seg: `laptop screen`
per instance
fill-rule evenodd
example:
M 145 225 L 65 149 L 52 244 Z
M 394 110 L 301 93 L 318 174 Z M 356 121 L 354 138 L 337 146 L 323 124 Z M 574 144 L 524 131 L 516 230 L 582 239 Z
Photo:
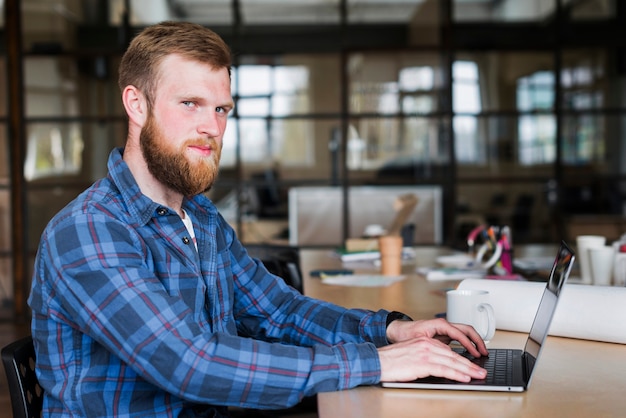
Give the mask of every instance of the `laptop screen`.
M 558 297 L 570 273 L 575 257 L 573 251 L 569 248 L 565 242 L 562 242 L 552 267 L 545 290 L 543 294 L 525 346 L 525 355 L 528 375 L 531 376 L 532 369 L 540 353 L 542 345 L 547 337 L 549 331 L 549 327 L 556 308 Z

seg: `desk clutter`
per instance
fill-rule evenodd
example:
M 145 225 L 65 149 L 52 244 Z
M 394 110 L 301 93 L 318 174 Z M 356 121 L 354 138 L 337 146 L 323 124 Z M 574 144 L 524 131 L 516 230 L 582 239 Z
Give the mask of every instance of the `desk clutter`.
M 458 280 L 468 278 L 483 278 L 488 277 L 497 279 L 522 280 L 522 276 L 514 273 L 514 266 L 512 242 L 509 226 L 491 226 L 481 225 L 472 230 L 468 235 L 467 240 L 468 249 L 466 253 L 459 253 L 437 257 L 437 266 L 426 267 L 422 266 L 418 267 L 416 272 L 423 275 L 429 280 Z
M 480 225 L 471 231 L 467 236 L 468 253 L 474 256 L 476 263 L 482 268 L 487 270 L 492 274 L 504 276 L 513 274 L 513 245 L 509 226 L 494 226 Z
M 581 281 L 585 284 L 592 284 L 602 286 L 611 286 L 624 287 L 626 284 L 626 234 L 623 234 L 620 239 L 612 243 L 607 243 L 606 237 L 601 235 L 580 235 L 576 237 L 577 255 L 579 260 Z

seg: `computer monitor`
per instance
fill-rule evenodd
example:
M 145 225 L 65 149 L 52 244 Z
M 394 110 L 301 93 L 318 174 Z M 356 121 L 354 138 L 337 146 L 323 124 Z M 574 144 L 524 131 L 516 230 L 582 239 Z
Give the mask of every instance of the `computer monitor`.
M 379 224 L 388 229 L 396 215 L 394 204 L 398 197 L 408 194 L 416 195 L 418 202 L 406 223 L 415 225 L 413 244 L 441 244 L 443 240 L 442 225 L 443 210 L 442 205 L 442 191 L 440 186 L 419 186 L 357 186 L 349 188 L 349 238 L 361 237 L 366 227 L 372 224 Z M 294 187 L 289 190 L 289 244 L 301 246 L 343 246 L 343 193 L 341 187 L 329 186 L 319 187 Z

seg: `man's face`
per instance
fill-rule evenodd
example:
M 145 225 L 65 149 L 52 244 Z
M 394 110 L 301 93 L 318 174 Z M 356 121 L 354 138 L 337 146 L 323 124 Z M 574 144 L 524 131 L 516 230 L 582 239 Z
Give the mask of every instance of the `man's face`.
M 226 127 L 227 114 L 233 107 L 230 91 L 230 81 L 227 69 L 216 70 L 207 65 L 173 55 L 165 58 L 160 67 L 160 74 L 153 102 L 153 106 L 141 131 L 140 138 L 141 150 L 148 168 L 154 178 L 171 190 L 185 196 L 192 196 L 209 190 L 217 177 L 222 146 L 223 135 Z

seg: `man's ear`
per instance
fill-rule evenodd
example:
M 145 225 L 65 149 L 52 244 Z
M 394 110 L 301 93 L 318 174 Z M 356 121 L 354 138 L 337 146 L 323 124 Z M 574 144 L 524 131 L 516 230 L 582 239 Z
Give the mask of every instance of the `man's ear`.
M 122 101 L 126 112 L 129 118 L 130 122 L 142 127 L 147 118 L 147 102 L 145 96 L 139 89 L 132 85 L 130 85 L 125 87 L 122 93 Z

